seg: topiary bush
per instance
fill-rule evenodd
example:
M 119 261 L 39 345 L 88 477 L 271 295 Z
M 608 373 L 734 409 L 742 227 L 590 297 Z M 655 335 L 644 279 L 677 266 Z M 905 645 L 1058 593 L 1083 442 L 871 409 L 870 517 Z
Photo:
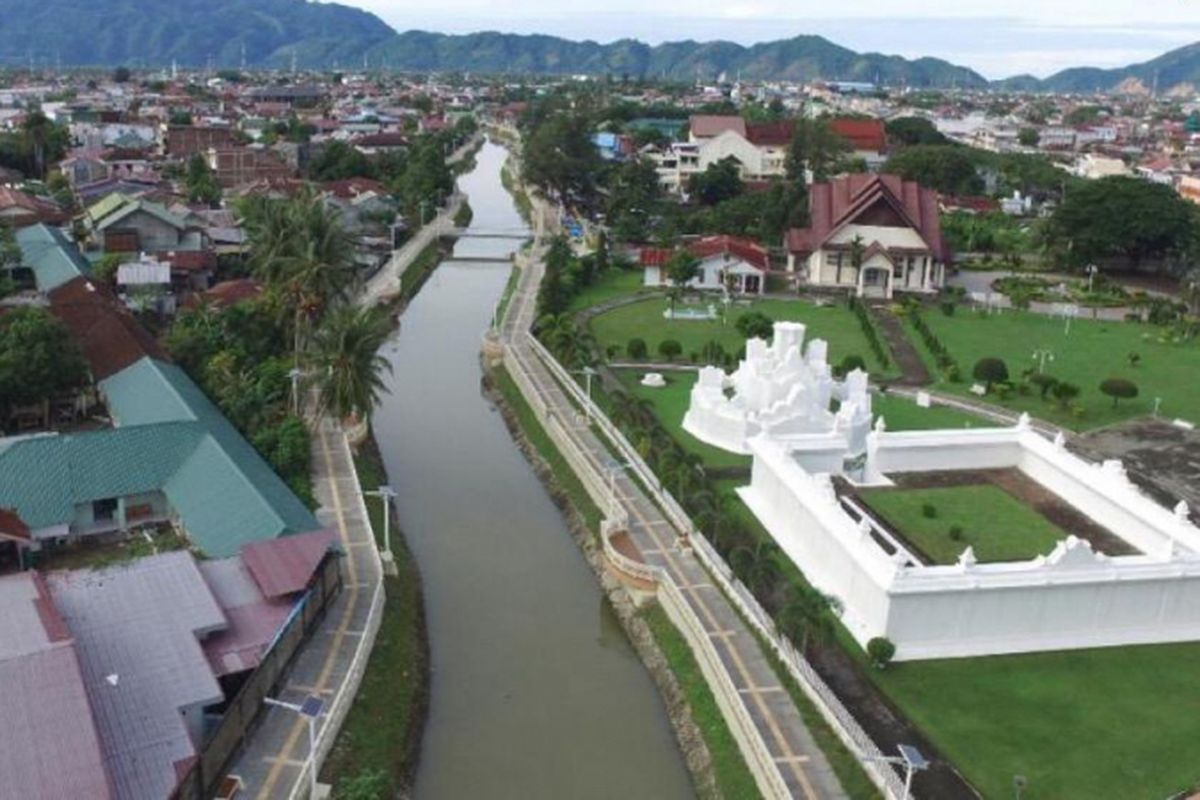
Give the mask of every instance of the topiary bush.
M 632 359 L 637 360 L 641 360 L 646 358 L 648 354 L 648 347 L 644 339 L 640 338 L 631 338 L 626 346 L 626 353 Z
M 1110 377 L 1101 382 L 1099 386 L 1100 391 L 1113 399 L 1113 408 L 1117 407 L 1120 399 L 1132 399 L 1137 397 L 1139 393 L 1139 389 L 1135 383 L 1126 379 L 1115 377 Z
M 984 382 L 989 393 L 994 385 L 1009 380 L 1009 373 L 1005 362 L 997 357 L 986 357 L 977 361 L 973 369 L 973 376 L 976 380 Z
M 881 670 L 886 669 L 894 657 L 896 648 L 894 644 L 888 639 L 884 637 L 875 637 L 868 641 L 866 651 L 871 664 L 876 668 Z
M 658 353 L 671 362 L 683 352 L 682 345 L 676 340 L 668 339 L 662 341 L 658 347 Z

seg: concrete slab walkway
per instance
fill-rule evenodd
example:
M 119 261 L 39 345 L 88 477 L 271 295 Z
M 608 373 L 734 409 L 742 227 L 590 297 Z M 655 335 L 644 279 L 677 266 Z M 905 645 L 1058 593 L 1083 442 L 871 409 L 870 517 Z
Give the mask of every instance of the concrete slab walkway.
M 314 492 L 321 505 L 316 515 L 322 524 L 336 529 L 343 552 L 343 590 L 310 640 L 304 645 L 275 697 L 297 705 L 312 694 L 321 698 L 326 706 L 317 722 L 316 750 L 319 763 L 326 755 L 357 690 L 379 624 L 383 600 L 381 564 L 348 443 L 339 424 L 324 419 L 313 428 L 313 462 Z M 243 778 L 247 799 L 308 797 L 308 761 L 310 753 L 306 723 L 290 710 L 268 707 L 229 771 Z

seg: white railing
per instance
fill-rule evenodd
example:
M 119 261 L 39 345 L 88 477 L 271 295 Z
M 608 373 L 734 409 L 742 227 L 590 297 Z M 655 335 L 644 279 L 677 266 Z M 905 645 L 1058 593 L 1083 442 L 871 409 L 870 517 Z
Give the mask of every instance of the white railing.
M 770 644 L 778 657 L 841 740 L 861 762 L 868 775 L 886 797 L 904 798 L 904 787 L 894 771 L 879 760 L 884 755 L 798 650 L 776 627 L 772 619 L 749 591 L 733 574 L 728 565 L 699 532 L 687 513 L 661 482 L 628 440 L 553 356 L 532 334 L 526 334 L 528 343 L 539 359 L 582 409 L 591 413 L 594 423 L 628 462 L 669 519 L 681 531 L 687 533 L 701 562 L 717 579 L 722 588 L 742 614 Z
M 382 563 L 376 543 L 375 534 L 357 476 L 355 471 L 355 493 L 360 512 L 370 535 L 371 553 L 375 583 L 371 598 L 368 615 L 345 678 L 339 686 L 326 713 L 324 722 L 317 732 L 313 757 L 306 760 L 288 795 L 289 800 L 296 800 L 309 795 L 310 771 L 315 769 L 319 772 L 333 745 L 357 694 L 381 623 L 385 595 Z M 345 435 L 340 428 L 336 428 L 337 438 L 348 462 L 353 470 L 353 461 Z M 348 553 L 346 558 L 353 558 L 353 553 Z

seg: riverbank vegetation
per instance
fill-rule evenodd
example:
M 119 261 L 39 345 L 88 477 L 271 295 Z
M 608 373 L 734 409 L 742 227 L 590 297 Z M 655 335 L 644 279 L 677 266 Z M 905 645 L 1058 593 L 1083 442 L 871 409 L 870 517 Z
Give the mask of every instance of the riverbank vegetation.
M 384 800 L 409 793 L 415 775 L 429 692 L 429 661 L 420 576 L 417 565 L 393 516 L 390 535 L 397 575 L 384 577 L 385 604 L 377 636 L 358 692 L 321 772 L 321 779 L 334 786 L 334 797 L 349 800 Z M 369 438 L 354 459 L 360 485 L 364 490 L 388 483 L 374 438 Z M 383 508 L 377 497 L 364 497 L 377 542 L 382 546 Z

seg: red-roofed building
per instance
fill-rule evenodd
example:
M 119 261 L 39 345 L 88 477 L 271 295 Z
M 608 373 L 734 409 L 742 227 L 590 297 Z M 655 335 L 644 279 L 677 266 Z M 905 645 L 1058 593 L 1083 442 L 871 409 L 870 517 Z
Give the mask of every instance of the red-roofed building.
M 886 129 L 883 120 L 872 118 L 836 118 L 829 121 L 831 130 L 849 143 L 854 155 L 864 160 L 870 168 L 876 168 L 885 160 L 887 149 Z
M 686 249 L 699 260 L 696 277 L 687 284 L 690 288 L 704 290 L 721 290 L 731 287 L 736 293 L 761 294 L 765 289 L 765 277 L 770 268 L 770 258 L 766 249 L 752 240 L 729 236 L 710 236 L 693 241 L 685 245 Z M 639 252 L 639 261 L 643 268 L 645 286 L 669 286 L 671 282 L 666 270 L 667 264 L 676 251 L 670 248 L 648 247 Z
M 0 223 L 15 228 L 41 223 L 56 225 L 64 223 L 70 217 L 56 203 L 30 195 L 19 190 L 0 186 Z
M 810 286 L 853 289 L 858 296 L 891 298 L 896 291 L 935 292 L 943 286 L 949 254 L 940 229 L 938 193 L 895 175 L 863 175 L 857 174 L 810 186 L 810 227 L 787 232 L 788 271 L 800 272 Z
M 258 281 L 247 278 L 224 281 L 215 285 L 207 291 L 189 296 L 186 305 L 192 307 L 204 302 L 209 303 L 218 309 L 223 309 L 249 299 L 256 297 L 261 294 L 263 287 Z

